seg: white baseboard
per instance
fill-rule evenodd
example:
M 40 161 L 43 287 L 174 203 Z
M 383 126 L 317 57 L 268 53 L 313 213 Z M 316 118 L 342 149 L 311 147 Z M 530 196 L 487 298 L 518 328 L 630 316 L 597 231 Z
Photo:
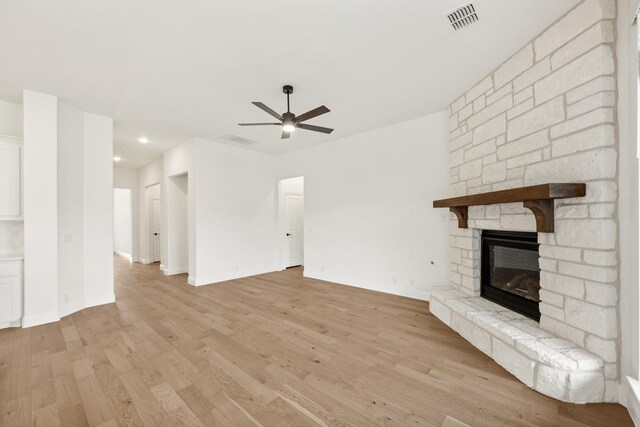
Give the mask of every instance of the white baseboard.
M 11 328 L 17 327 L 21 327 L 21 321 L 19 320 L 11 322 L 0 322 L 0 329 Z
M 241 278 L 254 276 L 262 274 L 270 273 L 276 271 L 273 267 L 266 267 L 268 268 L 261 267 L 263 268 L 250 269 L 236 272 L 221 274 L 209 277 L 209 278 L 194 280 L 194 286 L 203 286 Z
M 127 258 L 131 261 L 133 261 L 132 257 L 131 255 L 121 251 L 118 251 L 114 250 L 113 253 L 119 256 Z
M 147 265 L 150 264 L 154 263 L 153 262 L 153 261 L 149 259 L 145 259 L 141 258 L 138 261 L 139 263 Z
M 164 275 L 172 275 L 188 273 L 188 267 L 168 268 L 165 267 L 163 271 Z M 162 270 L 162 265 L 161 268 Z
M 22 317 L 22 327 L 27 328 L 49 323 L 55 322 L 60 320 L 58 311 L 54 311 L 45 313 L 27 316 Z
M 162 264 L 160 264 L 160 268 L 159 266 L 161 272 L 165 273 L 166 269 L 166 267 Z
M 622 397 L 621 395 L 620 403 L 626 406 L 635 425 L 640 427 L 640 381 L 634 379 L 630 377 L 626 377 L 626 396 Z
M 426 291 L 414 289 L 401 288 L 393 285 L 393 284 L 367 282 L 360 279 L 351 278 L 340 275 L 334 275 L 322 272 L 317 272 L 304 270 L 304 277 L 316 279 L 344 285 L 365 289 L 389 294 L 427 301 L 430 299 L 430 291 Z
M 87 297 L 85 299 L 85 308 L 87 308 L 106 304 L 115 303 L 115 296 L 114 292 L 109 294 L 102 295 Z
M 84 303 L 83 301 L 75 301 L 77 302 L 73 302 L 66 304 L 59 308 L 58 313 L 59 311 L 59 317 L 62 318 L 85 308 Z

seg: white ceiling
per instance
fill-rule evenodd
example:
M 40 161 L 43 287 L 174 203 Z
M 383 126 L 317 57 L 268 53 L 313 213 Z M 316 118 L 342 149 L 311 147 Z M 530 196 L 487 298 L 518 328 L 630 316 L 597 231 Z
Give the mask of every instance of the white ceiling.
M 0 1 L 0 98 L 20 103 L 22 88 L 53 94 L 84 110 L 116 118 L 115 152 L 123 158 L 122 166 L 139 167 L 158 157 L 166 150 L 195 136 L 211 139 L 230 132 L 260 141 L 249 148 L 276 154 L 388 125 L 444 109 L 449 103 L 575 4 L 579 0 L 475 0 L 481 22 L 463 31 L 451 32 L 442 17 L 465 3 L 458 0 L 326 0 L 318 1 L 284 0 L 190 0 L 56 0 Z M 279 127 L 240 128 L 236 122 L 271 121 L 269 116 L 249 103 L 260 100 L 278 111 L 287 110 L 281 85 L 293 84 L 292 111 L 299 114 L 323 104 L 333 111 L 308 123 L 336 128 L 331 136 L 298 130 L 290 141 L 281 141 Z M 136 141 L 139 136 L 147 136 L 152 142 L 143 146 Z

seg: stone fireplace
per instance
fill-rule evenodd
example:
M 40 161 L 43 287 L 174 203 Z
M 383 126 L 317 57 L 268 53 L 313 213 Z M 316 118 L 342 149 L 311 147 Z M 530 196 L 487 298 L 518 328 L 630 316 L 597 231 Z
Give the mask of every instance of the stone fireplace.
M 450 224 L 450 285 L 433 291 L 430 302 L 430 311 L 530 387 L 553 398 L 576 403 L 618 401 L 619 353 L 617 178 L 618 147 L 616 114 L 617 90 L 615 71 L 615 2 L 611 0 L 586 0 L 580 3 L 450 105 L 450 194 L 445 196 L 464 196 L 552 182 L 565 183 L 586 183 L 586 197 L 555 200 L 555 231 L 550 233 L 536 232 L 535 216 L 519 202 L 468 207 L 468 228 L 459 228 L 457 219 L 452 213 Z M 539 250 L 539 321 L 482 297 L 483 230 L 532 233 Z M 514 270 L 524 270 L 497 286 L 511 287 L 523 296 L 535 283 L 528 261 L 519 261 Z M 503 268 L 504 260 L 494 255 L 493 269 Z M 507 276 L 514 271 L 501 270 L 493 273 Z

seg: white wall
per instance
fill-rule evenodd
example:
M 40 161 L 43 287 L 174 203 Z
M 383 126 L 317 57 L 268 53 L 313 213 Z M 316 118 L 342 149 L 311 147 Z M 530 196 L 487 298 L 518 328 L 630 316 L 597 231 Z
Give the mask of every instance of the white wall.
M 4 101 L 0 101 L 0 134 L 14 136 L 23 136 L 23 109 L 22 105 Z
M 114 252 L 124 256 L 132 257 L 133 247 L 132 212 L 132 192 L 130 189 L 118 188 L 114 188 L 113 202 L 114 220 L 113 226 L 114 234 Z
M 154 197 L 161 198 L 162 191 L 163 171 L 163 159 L 159 159 L 138 170 L 138 236 L 138 261 L 144 263 L 148 263 L 152 262 L 151 244 L 152 234 L 152 224 L 148 221 L 151 215 L 152 201 Z
M 192 254 L 189 250 L 189 191 L 190 193 L 189 185 L 190 181 L 189 174 L 183 174 L 181 175 L 169 177 L 167 183 L 168 215 L 171 220 L 167 239 L 168 251 L 167 261 L 165 265 L 165 274 L 172 274 L 189 273 L 190 257 Z
M 402 295 L 427 299 L 432 286 L 447 284 L 448 264 L 447 244 L 448 240 L 447 212 L 432 209 L 432 201 L 447 195 L 448 185 L 442 177 L 448 174 L 448 142 L 446 114 L 443 112 L 278 156 L 278 170 L 281 178 L 304 176 L 305 206 L 305 275 L 311 277 Z
M 23 110 L 22 105 L 4 101 L 0 101 L 0 134 L 14 136 L 23 136 Z M 23 225 L 22 221 L 0 221 L 0 253 L 22 253 L 24 249 Z
M 130 190 L 130 216 L 129 221 L 131 229 L 131 248 L 126 253 L 131 256 L 133 261 L 138 261 L 140 249 L 139 242 L 139 216 L 138 212 L 139 206 L 139 188 L 138 171 L 134 169 L 123 168 L 119 167 L 113 167 L 113 188 L 126 189 Z M 115 206 L 115 198 L 114 201 L 114 215 L 118 211 Z M 113 229 L 115 234 L 116 228 Z
M 197 267 L 196 284 L 201 285 L 275 270 L 275 209 L 277 180 L 274 173 L 275 157 L 257 152 L 204 140 L 196 140 L 196 184 L 197 234 L 196 249 Z M 194 174 L 189 177 L 193 181 Z
M 278 182 L 285 178 L 304 176 L 305 208 L 305 275 L 386 292 L 427 299 L 432 286 L 446 284 L 448 267 L 447 236 L 447 212 L 433 209 L 432 201 L 447 194 L 448 184 L 441 178 L 447 174 L 448 160 L 446 113 L 432 115 L 276 157 L 210 141 L 195 139 L 165 154 L 164 161 L 165 187 L 170 176 L 189 172 L 190 283 L 201 285 L 276 270 L 278 266 Z M 164 212 L 170 216 L 164 223 L 165 233 L 177 219 L 170 200 L 163 200 Z M 163 262 L 171 263 L 166 254 L 173 251 L 165 236 Z M 167 188 L 165 192 L 171 200 L 173 189 Z
M 24 91 L 23 97 L 24 107 L 24 176 L 23 189 L 24 211 L 24 249 L 25 253 L 24 270 L 24 309 L 23 326 L 31 326 L 58 320 L 58 237 L 57 174 L 57 97 L 29 91 Z
M 84 168 L 84 242 L 85 264 L 84 276 L 85 294 L 85 306 L 92 306 L 114 302 L 115 298 L 113 287 L 113 261 L 112 257 L 113 245 L 113 163 L 113 118 L 84 113 L 84 133 L 85 145 Z
M 77 109 L 63 102 L 58 102 L 58 159 L 57 163 L 58 191 L 58 305 L 60 317 L 84 307 L 84 298 L 83 275 L 84 261 L 83 243 L 84 237 L 83 224 L 84 208 L 83 204 L 84 192 L 84 172 L 83 168 L 84 148 L 84 113 Z

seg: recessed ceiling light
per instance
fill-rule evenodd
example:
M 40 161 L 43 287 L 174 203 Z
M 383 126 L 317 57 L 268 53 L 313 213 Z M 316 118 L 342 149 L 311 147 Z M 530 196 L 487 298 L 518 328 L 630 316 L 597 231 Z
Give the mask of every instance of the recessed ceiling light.
M 121 158 L 117 156 L 114 156 L 113 159 L 116 163 L 117 162 L 121 161 Z
M 144 137 L 140 137 L 138 140 L 140 143 L 145 144 L 149 142 L 148 138 Z

